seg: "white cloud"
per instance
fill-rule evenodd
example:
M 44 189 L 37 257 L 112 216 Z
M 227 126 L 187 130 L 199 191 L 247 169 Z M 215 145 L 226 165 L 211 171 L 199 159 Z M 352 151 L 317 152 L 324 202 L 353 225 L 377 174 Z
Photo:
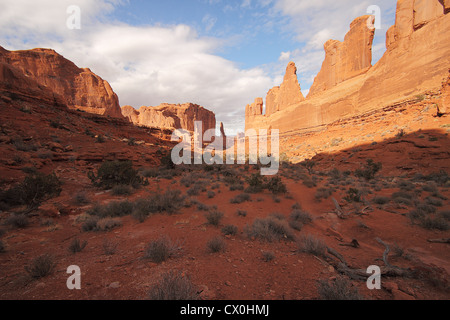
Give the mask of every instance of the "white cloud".
M 214 17 L 209 14 L 207 14 L 203 17 L 202 22 L 205 26 L 205 31 L 208 32 L 214 27 L 217 21 L 217 18 Z
M 243 0 L 242 4 L 241 5 L 242 8 L 247 8 L 251 6 L 251 2 L 253 1 L 250 0 Z
M 25 4 L 10 2 L 0 16 L 0 44 L 8 49 L 25 49 L 33 47 L 50 47 L 81 67 L 88 67 L 109 82 L 119 97 L 121 105 L 131 105 L 138 108 L 143 105 L 154 106 L 164 102 L 173 103 L 181 103 L 190 102 L 199 104 L 215 112 L 218 122 L 224 122 L 227 132 L 234 133 L 244 128 L 244 106 L 267 90 L 274 82 L 262 68 L 241 69 L 232 62 L 214 54 L 223 43 L 219 39 L 199 37 L 194 29 L 186 25 L 136 27 L 121 23 L 104 22 L 105 15 L 113 9 L 111 1 L 84 0 L 80 4 L 82 11 L 82 30 L 68 30 L 66 26 L 66 3 L 61 3 L 54 7 L 54 1 L 44 1 L 28 3 L 26 19 L 17 21 L 21 15 L 19 6 Z M 203 22 L 212 27 L 214 20 L 206 16 Z M 36 15 L 30 14 L 37 11 Z
M 290 53 L 290 59 L 297 63 L 299 79 L 302 88 L 308 90 L 314 79 L 321 67 L 324 58 L 323 45 L 327 40 L 332 39 L 343 41 L 345 35 L 349 30 L 350 23 L 359 16 L 367 14 L 367 8 L 371 5 L 378 5 L 382 11 L 382 30 L 377 30 L 374 42 L 373 61 L 375 62 L 384 54 L 385 33 L 393 20 L 395 11 L 396 0 L 313 0 L 275 0 L 274 10 L 285 16 L 290 17 L 287 28 L 293 35 L 293 42 L 297 41 L 299 45 L 299 49 L 295 50 Z M 280 61 L 287 55 L 281 55 Z
M 289 52 L 283 52 L 280 54 L 279 61 L 286 61 L 290 59 L 291 53 Z

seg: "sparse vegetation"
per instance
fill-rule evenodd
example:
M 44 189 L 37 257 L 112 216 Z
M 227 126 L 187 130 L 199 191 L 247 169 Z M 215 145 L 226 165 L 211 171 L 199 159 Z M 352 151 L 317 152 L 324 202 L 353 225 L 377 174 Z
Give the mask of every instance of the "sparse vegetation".
M 287 192 L 287 190 L 286 185 L 282 182 L 280 177 L 274 176 L 267 182 L 266 187 L 266 188 L 274 194 L 283 194 Z
M 319 296 L 321 300 L 365 300 L 359 293 L 357 289 L 353 287 L 350 281 L 342 277 L 338 277 L 332 282 L 321 280 L 319 283 L 318 292 L 319 290 Z
M 131 195 L 133 192 L 133 190 L 131 186 L 127 185 L 123 185 L 121 184 L 122 185 L 117 185 L 113 187 L 111 191 L 113 195 Z
M 312 235 L 305 235 L 300 238 L 300 239 L 298 243 L 299 251 L 308 253 L 321 257 L 323 257 L 325 254 L 327 246 L 326 245 L 322 240 L 317 238 Z
M 223 213 L 216 210 L 212 210 L 205 215 L 208 224 L 213 226 L 218 227 L 224 215 Z
M 111 189 L 118 185 L 130 185 L 134 187 L 139 187 L 140 185 L 144 185 L 148 184 L 148 181 L 139 176 L 137 171 L 133 169 L 132 162 L 130 161 L 107 161 L 101 165 L 101 166 L 98 170 L 96 175 L 91 171 L 88 172 L 88 176 L 94 186 L 105 189 Z
M 38 279 L 43 278 L 53 273 L 54 270 L 56 266 L 53 256 L 52 256 L 48 254 L 44 254 L 36 258 L 32 261 L 30 265 L 26 266 L 25 265 L 25 269 L 30 276 L 35 279 Z
M 210 253 L 215 253 L 224 252 L 226 247 L 226 244 L 224 239 L 220 236 L 215 236 L 217 237 L 214 237 L 207 242 L 207 248 Z
M 263 251 L 262 253 L 262 257 L 264 262 L 269 262 L 274 260 L 275 258 L 275 254 L 272 252 L 267 251 Z
M 104 239 L 103 244 L 103 250 L 105 255 L 113 255 L 116 253 L 117 249 L 118 243 L 107 239 Z
M 250 201 L 251 197 L 250 194 L 246 193 L 243 193 L 236 196 L 230 200 L 230 203 L 235 204 L 240 204 L 247 201 Z
M 30 223 L 28 217 L 24 214 L 12 214 L 5 220 L 4 224 L 9 226 L 13 228 L 20 229 L 26 228 L 29 224 Z
M 246 226 L 245 231 L 248 237 L 270 242 L 285 240 L 289 241 L 293 241 L 295 237 L 287 222 L 286 221 L 277 219 L 273 217 L 268 217 L 264 219 L 256 219 L 251 226 Z
M 238 230 L 238 228 L 236 226 L 232 225 L 227 225 L 222 228 L 222 233 L 225 235 L 229 235 L 233 236 L 237 234 Z
M 10 206 L 26 205 L 30 208 L 36 208 L 41 202 L 57 196 L 61 193 L 61 183 L 55 174 L 45 175 L 41 173 L 34 173 L 28 175 L 23 182 L 7 190 L 0 193 L 0 203 L 4 203 Z
M 183 300 L 198 300 L 199 298 L 198 292 L 196 288 L 192 283 L 190 279 L 181 272 L 177 271 L 170 271 L 164 274 L 159 282 L 150 288 L 149 295 L 150 300 L 178 301 Z
M 69 251 L 73 253 L 73 254 L 81 252 L 86 246 L 87 245 L 87 241 L 85 241 L 81 242 L 78 238 L 74 238 L 69 246 Z
M 382 169 L 382 165 L 381 162 L 375 163 L 373 159 L 368 159 L 366 165 L 361 169 L 357 169 L 355 172 L 355 176 L 364 178 L 368 180 L 374 179 L 376 174 Z
M 356 202 L 357 203 L 361 202 L 361 198 L 362 194 L 360 190 L 355 188 L 349 188 L 347 192 L 347 196 L 344 197 L 344 201 L 345 200 L 350 203 Z
M 160 237 L 160 238 L 154 241 L 150 242 L 145 251 L 145 258 L 155 263 L 161 263 L 167 260 L 172 256 L 173 256 L 176 251 L 176 247 L 168 238 L 164 237 Z

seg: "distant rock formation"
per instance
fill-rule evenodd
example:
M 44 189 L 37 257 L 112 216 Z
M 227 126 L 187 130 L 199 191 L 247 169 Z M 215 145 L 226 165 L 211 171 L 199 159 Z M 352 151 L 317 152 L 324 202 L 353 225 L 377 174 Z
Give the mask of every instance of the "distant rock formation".
M 122 107 L 122 112 L 123 116 L 133 123 L 140 126 L 147 127 L 153 127 L 172 130 L 175 129 L 184 129 L 191 132 L 194 132 L 194 121 L 201 121 L 203 133 L 210 129 L 216 129 L 216 119 L 214 113 L 198 105 L 190 103 L 185 104 L 164 104 L 154 107 L 148 107 L 144 106 L 137 110 L 130 106 L 126 106 Z
M 55 98 L 66 104 L 69 108 L 82 110 L 91 113 L 114 117 L 115 118 L 123 118 L 120 107 L 118 97 L 114 92 L 108 82 L 99 77 L 90 70 L 86 68 L 79 68 L 73 63 L 57 53 L 53 50 L 47 49 L 39 49 L 15 51 L 8 51 L 0 46 L 0 63 L 3 70 L 0 74 L 0 82 L 3 88 L 11 87 L 15 87 L 16 93 L 21 92 L 26 94 L 31 82 L 35 82 L 42 92 L 52 92 Z
M 266 115 L 269 116 L 277 112 L 285 109 L 291 105 L 298 103 L 305 100 L 300 87 L 297 76 L 297 70 L 296 66 L 294 62 L 290 62 L 287 67 L 283 82 L 280 87 L 275 87 L 268 92 L 266 99 Z
M 372 43 L 375 29 L 370 28 L 373 17 L 368 15 L 357 18 L 351 23 L 350 30 L 345 37 L 344 42 L 330 40 L 324 45 L 326 56 L 321 69 L 306 99 L 275 112 L 274 101 L 280 101 L 280 89 L 271 89 L 266 99 L 266 114 L 262 113 L 263 100 L 259 97 L 254 104 L 246 106 L 246 129 L 278 129 L 282 135 L 326 125 L 339 120 L 369 112 L 409 99 L 428 91 L 441 91 L 443 81 L 447 79 L 450 62 L 450 27 L 449 0 L 398 0 L 397 4 L 395 25 L 386 32 L 386 52 L 376 64 L 372 66 Z
M 363 16 L 354 20 L 350 26 L 350 30 L 346 35 L 344 41 L 332 40 L 327 41 L 324 46 L 325 54 L 325 59 L 321 69 L 314 81 L 308 96 L 311 96 L 329 89 L 344 81 L 366 72 L 372 65 L 372 47 L 375 30 L 374 28 L 368 28 L 368 23 L 373 22 L 373 16 Z
M 263 109 L 264 103 L 263 98 L 256 98 L 254 102 L 254 103 L 251 104 L 246 106 L 245 113 L 245 115 L 246 131 L 248 127 L 252 128 L 253 126 L 253 120 L 257 117 L 262 115 L 263 113 Z

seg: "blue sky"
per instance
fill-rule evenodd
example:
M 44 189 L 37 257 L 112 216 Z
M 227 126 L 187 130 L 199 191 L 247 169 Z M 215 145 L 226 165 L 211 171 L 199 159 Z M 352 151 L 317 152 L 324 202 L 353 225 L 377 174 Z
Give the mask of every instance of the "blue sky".
M 352 20 L 367 13 L 369 5 L 378 5 L 381 10 L 381 30 L 377 30 L 373 49 L 374 63 L 381 57 L 385 49 L 385 32 L 394 23 L 396 0 L 390 0 L 168 0 L 164 1 L 124 0 L 0 0 L 0 45 L 10 50 L 25 49 L 40 47 L 52 48 L 81 67 L 88 67 L 109 82 L 119 97 L 121 105 L 144 106 L 155 106 L 161 103 L 197 103 L 215 112 L 218 123 L 222 121 L 228 134 L 233 134 L 244 129 L 244 107 L 258 97 L 265 97 L 268 90 L 281 83 L 286 66 L 290 60 L 296 63 L 302 91 L 306 95 L 324 59 L 323 43 L 329 39 L 343 40 Z M 66 10 L 69 5 L 78 5 L 81 11 L 81 30 L 69 30 L 65 24 L 68 17 Z

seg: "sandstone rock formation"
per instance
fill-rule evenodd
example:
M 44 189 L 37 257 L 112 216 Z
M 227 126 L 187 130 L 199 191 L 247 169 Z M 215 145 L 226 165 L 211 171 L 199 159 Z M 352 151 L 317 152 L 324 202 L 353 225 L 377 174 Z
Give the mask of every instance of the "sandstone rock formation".
M 245 113 L 245 117 L 246 129 L 254 127 L 253 124 L 253 120 L 257 117 L 262 115 L 263 113 L 263 107 L 264 101 L 263 103 L 263 98 L 256 98 L 254 102 L 254 103 L 251 104 L 246 106 Z
M 296 66 L 294 62 L 290 62 L 287 67 L 283 82 L 280 87 L 275 87 L 268 92 L 266 99 L 266 115 L 269 116 L 277 112 L 285 109 L 291 105 L 298 103 L 305 100 L 300 87 L 297 76 L 297 70 Z
M 442 96 L 442 102 L 438 104 L 438 115 L 442 115 L 450 113 L 450 68 L 449 70 L 449 75 L 446 81 L 443 82 L 442 87 L 442 92 L 441 90 Z
M 290 106 L 284 110 L 268 115 L 262 115 L 259 107 L 246 106 L 246 129 L 279 129 L 281 134 L 310 130 L 347 118 L 373 111 L 409 99 L 428 91 L 440 91 L 443 80 L 447 79 L 450 62 L 450 14 L 444 14 L 446 1 L 432 0 L 423 1 L 413 0 L 398 0 L 395 25 L 386 32 L 386 51 L 382 58 L 373 66 L 371 66 L 371 45 L 374 31 L 368 28 L 367 16 L 360 17 L 353 22 L 344 42 L 328 41 L 325 46 L 326 57 L 322 67 L 306 100 Z
M 207 130 L 216 128 L 216 121 L 214 113 L 198 105 L 190 103 L 185 104 L 162 104 L 156 107 L 148 107 L 144 106 L 137 110 L 130 106 L 126 106 L 122 107 L 122 114 L 133 123 L 140 126 L 149 127 L 154 127 L 173 130 L 174 129 L 184 129 L 193 132 L 194 130 L 194 121 L 201 121 L 203 133 Z
M 75 64 L 61 56 L 53 50 L 47 49 L 38 49 L 18 51 L 9 51 L 0 47 L 0 64 L 2 64 L 2 69 L 0 81 L 4 86 L 14 86 L 25 94 L 29 87 L 29 83 L 22 81 L 25 79 L 35 82 L 42 91 L 50 91 L 58 99 L 64 102 L 69 108 L 78 109 L 91 113 L 109 116 L 117 118 L 122 118 L 122 116 L 118 98 L 107 81 L 94 74 L 91 70 L 78 68 Z
M 354 20 L 350 26 L 350 30 L 346 35 L 344 41 L 332 40 L 327 41 L 324 46 L 325 52 L 325 59 L 321 69 L 314 81 L 313 85 L 310 89 L 309 96 L 316 94 L 331 88 L 342 82 L 365 72 L 371 67 L 372 55 L 372 46 L 375 28 L 368 28 L 368 21 L 373 20 L 373 16 L 363 16 Z

